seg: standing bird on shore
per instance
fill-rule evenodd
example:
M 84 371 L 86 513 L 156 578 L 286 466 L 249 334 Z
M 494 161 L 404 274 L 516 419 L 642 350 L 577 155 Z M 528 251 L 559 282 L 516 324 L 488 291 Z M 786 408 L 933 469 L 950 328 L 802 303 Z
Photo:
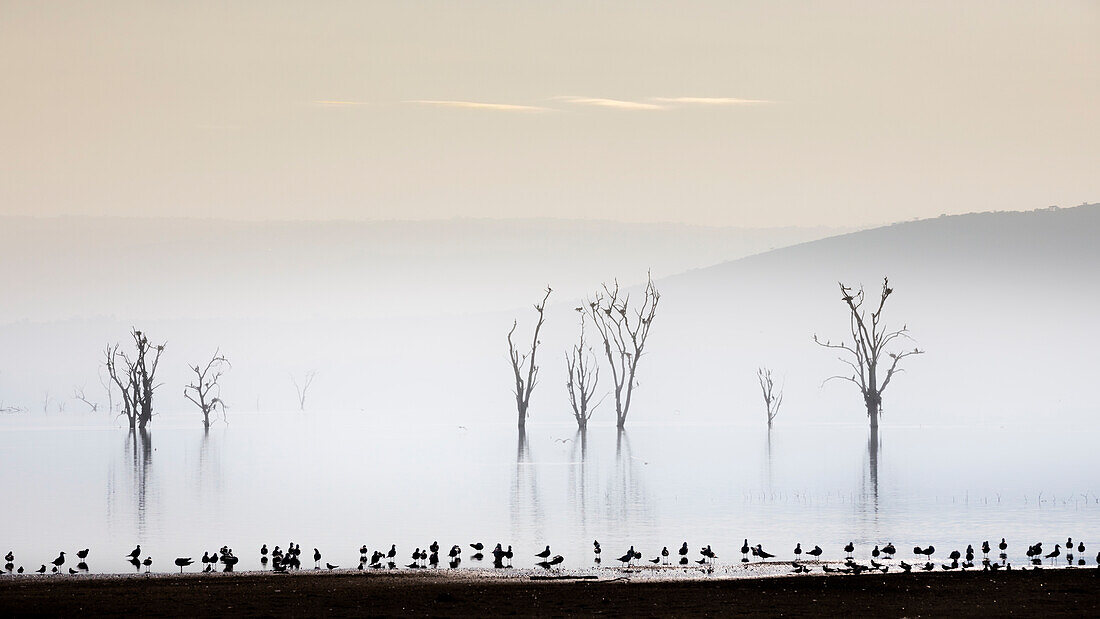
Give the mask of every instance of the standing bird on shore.
M 36 569 L 36 573 L 43 574 L 47 571 L 45 564 L 43 564 L 37 571 Z
M 671 555 L 666 545 L 665 547 L 662 548 L 661 555 L 663 564 L 668 564 L 668 557 Z
M 934 545 L 930 545 L 920 552 L 928 559 L 934 554 L 935 550 Z
M 56 568 L 60 568 L 65 562 L 65 552 L 61 551 L 58 557 L 53 560 L 52 563 Z
M 1008 546 L 1005 539 L 1003 537 L 998 546 L 1000 553 L 999 557 L 1002 561 L 1002 564 L 1004 564 L 1007 558 L 1007 548 Z
M 546 559 L 550 557 L 551 553 L 550 546 L 546 545 L 545 549 L 534 556 L 542 559 Z
M 151 566 L 153 562 L 151 558 L 147 556 L 142 563 L 145 567 L 146 569 L 146 573 L 149 573 Z
M 634 551 L 632 546 L 629 551 L 618 559 L 619 562 L 623 564 L 624 567 L 629 566 L 630 562 L 634 560 Z
M 141 553 L 141 549 L 140 544 L 135 547 L 135 549 L 127 556 L 131 559 L 138 559 Z
M 885 558 L 893 559 L 895 552 L 896 554 L 896 548 L 891 542 L 882 548 L 883 553 L 888 556 Z
M 315 561 L 315 569 L 320 569 L 320 563 L 322 555 L 317 548 L 315 548 L 313 557 Z
M 1053 564 L 1055 559 L 1060 555 L 1060 545 L 1056 543 L 1054 550 L 1046 555 L 1045 554 L 1045 558 L 1052 559 L 1051 563 Z
M 601 557 L 602 549 L 598 540 L 594 540 L 593 544 L 594 560 L 595 564 L 599 565 L 601 562 Z
M 86 559 L 87 558 L 89 553 L 89 549 L 85 549 L 81 550 L 76 553 L 78 558 L 82 561 Z
M 796 544 L 796 546 L 794 550 L 795 560 L 797 563 L 801 558 L 803 551 L 800 542 Z
M 681 564 L 684 563 L 683 559 L 686 559 L 689 552 L 688 543 L 685 541 L 679 549 L 678 553 L 681 558 Z
M 755 547 L 756 555 L 764 560 L 775 557 L 776 556 L 763 550 L 761 544 L 759 544 Z
M 742 555 L 742 562 L 745 563 L 749 562 L 748 555 L 751 549 L 748 543 L 746 538 L 743 543 L 742 547 L 740 549 Z
M 433 553 L 438 553 L 439 547 L 439 546 L 437 541 L 433 541 L 433 543 L 429 546 L 429 550 Z
M 855 548 L 853 542 L 850 541 L 844 548 L 846 553 L 846 558 L 850 559 L 853 558 L 853 553 Z
M 512 562 L 514 555 L 514 553 L 511 545 L 509 545 L 503 556 L 507 559 L 507 567 L 512 568 Z
M 989 553 L 991 549 L 988 540 L 983 542 L 981 549 L 983 553 L 983 558 L 987 558 Z
M 810 555 L 817 559 L 823 554 L 823 550 L 816 544 L 813 549 L 806 553 Z
M 456 559 L 460 556 L 461 552 L 461 548 L 457 545 L 453 545 L 448 554 L 450 559 L 451 563 L 454 563 Z M 452 565 L 452 567 L 457 567 L 457 565 Z
M 877 560 L 880 555 L 881 551 L 879 549 L 878 545 L 875 545 L 871 553 L 873 558 Z
M 180 567 L 180 573 L 182 574 L 185 567 L 189 566 L 193 563 L 193 559 L 189 557 L 184 558 L 176 558 L 174 562 L 176 566 Z

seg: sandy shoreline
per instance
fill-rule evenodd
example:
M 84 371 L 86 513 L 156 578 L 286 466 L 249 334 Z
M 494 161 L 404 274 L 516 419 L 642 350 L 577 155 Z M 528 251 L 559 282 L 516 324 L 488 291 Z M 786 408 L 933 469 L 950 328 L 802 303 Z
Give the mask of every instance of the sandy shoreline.
M 550 574 L 540 570 L 440 570 L 373 572 L 312 570 L 289 574 L 246 572 L 228 574 L 30 575 L 0 577 L 0 614 L 7 616 L 48 615 L 129 615 L 193 616 L 199 613 L 242 616 L 283 615 L 308 616 L 416 615 L 449 616 L 497 614 L 535 615 L 615 613 L 635 616 L 737 614 L 827 615 L 859 613 L 892 616 L 926 616 L 1003 614 L 1089 616 L 1100 615 L 1100 569 L 1084 568 L 1031 570 L 828 575 L 819 572 L 806 576 L 770 574 L 722 573 L 721 565 L 712 575 L 672 568 L 633 571 L 602 569 L 594 580 L 589 569 Z M 531 580 L 546 575 L 568 576 L 572 580 Z

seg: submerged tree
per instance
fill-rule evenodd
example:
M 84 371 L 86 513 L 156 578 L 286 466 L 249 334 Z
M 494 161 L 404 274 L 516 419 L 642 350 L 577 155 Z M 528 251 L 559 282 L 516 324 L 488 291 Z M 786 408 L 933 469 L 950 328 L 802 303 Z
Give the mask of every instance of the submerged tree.
M 586 344 L 584 329 L 584 321 L 582 317 L 579 343 L 573 346 L 571 350 L 565 354 L 568 374 L 567 386 L 569 398 L 578 427 L 582 431 L 586 429 L 587 423 L 599 402 L 592 405 L 592 400 L 598 383 L 599 369 L 596 356 L 590 346 Z
M 771 370 L 765 367 L 758 368 L 758 378 L 766 408 L 768 429 L 772 429 L 773 421 L 778 414 L 783 398 L 782 386 L 776 389 L 773 379 Z
M 515 384 L 514 388 L 518 417 L 518 428 L 524 431 L 527 416 L 530 397 L 536 383 L 539 368 L 535 360 L 537 349 L 540 343 L 539 334 L 545 318 L 544 313 L 547 301 L 553 289 L 548 286 L 543 299 L 539 304 L 534 305 L 538 318 L 533 334 L 529 351 L 521 354 L 513 341 L 513 337 L 518 325 L 518 321 L 513 321 L 513 326 L 508 333 L 509 357 L 513 371 Z
M 154 390 L 161 385 L 155 383 L 155 377 L 160 358 L 165 348 L 165 344 L 152 346 L 145 334 L 133 328 L 131 332 L 136 350 L 132 359 L 126 352 L 120 351 L 118 344 L 107 346 L 105 352 L 107 372 L 122 394 L 122 412 L 128 419 L 130 430 L 145 428 L 153 416 L 152 407 Z
M 291 374 L 291 380 L 295 387 L 298 397 L 300 411 L 304 411 L 308 391 L 317 373 L 317 370 L 308 370 L 304 376 L 302 383 L 300 383 Z
M 204 428 L 209 429 L 211 425 L 211 414 L 220 409 L 225 420 L 225 405 L 220 396 L 220 386 L 219 381 L 224 373 L 231 365 L 224 355 L 220 354 L 219 348 L 205 366 L 195 365 L 188 365 L 195 375 L 194 381 L 183 388 L 185 397 L 199 407 L 203 415 L 203 422 Z
M 638 363 L 642 355 L 657 308 L 661 296 L 649 276 L 641 303 L 631 307 L 629 294 L 621 296 L 617 279 L 612 288 L 605 285 L 588 303 L 588 312 L 603 341 L 605 353 L 610 365 L 613 384 L 618 428 L 624 428 L 631 403 L 633 391 L 637 384 L 635 379 Z
M 885 303 L 894 290 L 889 285 L 888 278 L 884 278 L 880 296 L 876 307 L 868 317 L 864 307 L 865 295 L 862 285 L 856 292 L 839 282 L 842 298 L 849 310 L 851 342 L 834 343 L 827 341 L 822 342 L 815 333 L 814 341 L 823 347 L 845 351 L 838 359 L 851 368 L 853 374 L 832 376 L 824 382 L 835 379 L 851 381 L 861 392 L 872 429 L 877 430 L 882 408 L 882 395 L 895 374 L 902 371 L 898 365 L 904 358 L 925 352 L 917 348 L 888 352 L 887 347 L 897 339 L 911 340 L 906 325 L 897 330 L 888 330 L 882 323 L 882 314 Z M 882 356 L 887 355 L 889 362 Z
M 98 411 L 98 402 L 91 401 L 86 397 L 84 387 L 82 386 L 74 386 L 74 393 L 73 398 L 83 403 L 90 408 L 90 412 L 94 412 Z

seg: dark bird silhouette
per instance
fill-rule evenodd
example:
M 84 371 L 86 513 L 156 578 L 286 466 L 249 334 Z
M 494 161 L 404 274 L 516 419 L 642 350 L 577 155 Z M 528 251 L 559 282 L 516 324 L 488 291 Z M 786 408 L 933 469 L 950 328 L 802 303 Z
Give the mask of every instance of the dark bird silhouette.
M 452 561 L 461 554 L 461 548 L 457 545 L 453 545 L 448 554 L 448 555 Z
M 550 547 L 551 546 L 547 545 L 544 550 L 534 556 L 539 558 L 546 559 L 551 556 L 551 552 Z
M 958 550 L 954 550 L 949 553 L 949 557 L 953 562 L 957 562 L 961 556 L 961 554 Z
M 315 569 L 319 569 L 320 561 L 322 556 L 318 549 L 315 547 L 313 557 L 315 561 Z
M 478 542 L 479 543 L 470 544 L 470 547 L 475 550 L 479 552 L 480 552 L 484 549 L 484 545 L 482 543 Z
M 847 553 L 846 558 L 852 558 L 854 550 L 854 544 L 850 541 L 844 548 L 845 552 Z
M 85 572 L 89 571 L 89 567 L 87 563 L 82 561 L 77 564 L 77 569 Z
M 682 545 L 678 551 L 678 553 L 681 557 L 685 557 L 689 553 L 689 549 L 686 540 Z
M 141 548 L 139 543 L 135 548 L 128 556 L 132 559 L 138 559 L 141 553 Z
M 875 545 L 871 553 L 873 558 L 877 559 L 880 555 L 881 550 L 880 552 L 878 545 Z
M 180 572 L 182 575 L 184 567 L 190 566 L 193 562 L 192 558 L 187 557 L 185 558 L 176 558 L 174 562 L 176 566 L 180 567 Z
M 437 541 L 433 541 L 433 543 L 429 546 L 429 550 L 433 553 L 438 553 L 439 547 L 439 546 Z
M 24 569 L 23 566 L 21 566 L 15 571 L 19 574 L 23 574 L 24 573 Z
M 749 562 L 748 555 L 751 549 L 748 544 L 747 537 L 744 541 L 742 546 L 740 550 L 742 555 L 742 562 Z
M 551 569 L 551 564 L 547 561 L 544 560 L 536 563 L 536 566 L 541 567 L 547 570 Z
M 137 558 L 131 558 L 127 559 L 128 564 L 129 562 L 135 569 L 136 570 L 140 570 L 141 565 L 141 561 Z
M 82 560 L 84 560 L 88 557 L 89 551 L 89 549 L 84 549 L 82 550 L 81 550 L 76 553 L 78 558 Z
M 681 556 L 679 560 L 679 564 L 682 565 L 688 565 L 689 561 L 688 557 L 684 556 Z
M 360 549 L 360 553 L 362 557 L 368 554 L 368 550 L 367 546 L 364 544 L 363 544 Z
M 73 569 L 74 568 L 69 568 L 68 571 L 70 575 L 74 575 L 78 573 L 77 570 Z
M 58 557 L 53 560 L 52 563 L 55 567 L 60 568 L 65 562 L 65 551 L 60 552 Z
M 1079 542 L 1077 549 L 1079 553 L 1084 553 L 1085 551 L 1085 546 L 1083 542 Z
M 762 559 L 766 560 L 776 556 L 763 550 L 761 545 L 759 544 L 755 547 L 756 555 Z
M 630 561 L 634 560 L 634 553 L 632 549 L 619 558 L 618 561 L 624 565 L 628 565 Z
M 663 546 L 661 553 L 661 557 L 663 562 L 666 563 L 668 562 L 668 558 L 670 554 L 669 550 L 668 549 L 666 545 L 664 548 Z
M 902 560 L 899 564 L 901 568 L 904 572 L 911 572 L 913 566 L 903 561 Z
M 983 557 L 987 557 L 991 549 L 988 540 L 984 541 L 983 542 L 981 548 L 983 555 Z
M 340 566 L 336 565 L 334 565 L 326 562 L 326 568 L 331 571 L 332 570 L 336 569 Z
M 549 562 L 551 566 L 555 566 L 560 564 L 564 561 L 564 557 L 561 555 L 555 555 Z
M 471 555 L 471 559 L 475 560 L 476 561 L 481 561 L 485 558 L 484 557 L 483 553 L 479 552 L 475 553 L 476 554 Z
M 266 544 L 263 544 L 260 550 L 260 552 L 261 556 L 265 557 L 267 556 L 269 552 L 268 548 Z
M 930 558 L 935 551 L 934 545 L 930 545 L 920 552 L 927 558 Z
M 450 560 L 448 565 L 450 569 L 457 569 L 461 562 L 461 556 L 455 556 Z
M 796 562 L 800 559 L 803 552 L 800 543 L 797 543 L 795 548 L 793 552 L 794 552 Z
M 391 545 L 391 549 L 386 553 L 386 557 L 389 561 L 390 560 L 394 559 L 396 555 L 396 550 L 395 545 Z
M 145 566 L 147 574 L 150 570 L 151 566 L 153 562 L 151 558 L 147 556 L 142 563 Z
M 13 551 L 9 551 L 4 557 L 7 563 L 8 561 L 9 563 L 14 561 L 14 556 Z
M 429 563 L 432 568 L 437 568 L 439 563 L 439 556 L 437 551 L 433 551 L 428 559 Z
M 655 565 L 660 563 L 661 562 L 661 558 L 662 557 L 658 556 L 654 558 L 649 560 L 647 560 Z
M 931 571 L 934 569 L 935 565 L 931 562 L 926 562 L 922 567 L 921 569 L 925 571 Z
M 1056 559 L 1060 554 L 1060 545 L 1056 543 L 1054 550 L 1046 555 L 1045 554 L 1045 558 L 1052 559 L 1052 564 L 1054 559 Z
M 816 558 L 820 557 L 823 553 L 823 550 L 819 546 L 815 545 L 813 549 L 806 553 Z
M 411 569 L 416 569 L 420 568 L 420 566 L 417 560 L 410 564 L 409 564 L 404 567 Z M 417 559 L 419 558 L 419 553 L 417 553 Z
M 896 551 L 896 549 L 892 542 L 887 544 L 887 545 L 883 547 L 882 551 L 887 557 L 892 559 Z
M 37 571 L 36 569 L 36 573 L 43 574 L 47 571 L 46 565 L 44 563 Z
M 504 558 L 507 559 L 507 566 L 510 567 L 512 566 L 512 562 L 514 555 L 511 544 L 510 544 L 504 554 Z

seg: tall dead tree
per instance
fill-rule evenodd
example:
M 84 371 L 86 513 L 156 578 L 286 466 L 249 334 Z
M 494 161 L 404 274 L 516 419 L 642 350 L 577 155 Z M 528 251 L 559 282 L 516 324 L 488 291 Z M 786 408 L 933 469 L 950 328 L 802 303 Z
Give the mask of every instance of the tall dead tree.
M 617 279 L 612 287 L 603 284 L 603 289 L 588 301 L 588 313 L 601 337 L 612 374 L 618 428 L 624 428 L 632 399 L 633 390 L 637 387 L 636 372 L 661 296 L 649 276 L 641 303 L 632 307 L 629 295 L 621 295 Z
M 771 370 L 765 367 L 758 368 L 758 378 L 766 408 L 768 429 L 772 429 L 773 421 L 778 414 L 783 398 L 782 387 L 776 388 L 774 382 Z
M 522 432 L 525 428 L 531 394 L 536 383 L 539 369 L 535 359 L 537 350 L 540 343 L 539 334 L 545 318 L 544 313 L 547 301 L 553 289 L 548 286 L 543 299 L 539 304 L 534 305 L 538 318 L 533 334 L 529 351 L 521 354 L 513 341 L 513 337 L 518 325 L 518 321 L 513 321 L 513 326 L 508 333 L 507 339 L 509 347 L 509 355 L 515 381 L 514 392 L 517 407 L 518 419 L 518 427 Z
M 301 383 L 299 383 L 291 374 L 291 380 L 295 387 L 298 397 L 300 411 L 304 411 L 308 391 L 317 373 L 317 370 L 310 370 L 306 372 Z
M 188 365 L 195 375 L 192 382 L 184 387 L 184 394 L 186 398 L 199 407 L 202 414 L 204 428 L 209 429 L 211 425 L 211 415 L 220 409 L 225 421 L 225 404 L 220 395 L 220 386 L 219 381 L 224 373 L 231 365 L 224 355 L 220 354 L 219 348 L 205 366 L 195 365 Z
M 587 345 L 585 338 L 583 314 L 582 317 L 579 342 L 569 352 L 565 353 L 568 374 L 567 387 L 570 402 L 579 430 L 585 431 L 587 424 L 599 402 L 592 404 L 592 400 L 598 384 L 599 370 L 596 356 L 591 347 Z M 583 312 L 583 307 L 577 309 Z
M 856 291 L 839 282 L 842 298 L 848 308 L 851 340 L 834 344 L 829 340 L 822 342 L 815 333 L 813 341 L 826 348 L 842 350 L 844 354 L 837 358 L 851 368 L 852 375 L 839 375 L 828 378 L 825 382 L 835 379 L 850 381 L 861 391 L 872 430 L 877 430 L 882 408 L 882 395 L 896 373 L 903 371 L 898 365 L 904 358 L 924 353 L 918 348 L 888 352 L 887 348 L 897 339 L 912 340 L 906 325 L 897 330 L 888 330 L 882 322 L 882 314 L 886 301 L 893 292 L 889 285 L 888 278 L 884 278 L 877 305 L 868 317 L 864 306 L 865 294 L 862 286 Z
M 153 413 L 153 395 L 156 388 L 161 386 L 154 381 L 160 358 L 165 348 L 165 344 L 152 346 L 145 334 L 133 328 L 131 334 L 136 349 L 132 358 L 127 353 L 120 350 L 118 344 L 107 346 L 105 352 L 107 370 L 112 381 L 121 392 L 123 403 L 122 412 L 128 419 L 130 429 L 144 429 L 151 420 Z

